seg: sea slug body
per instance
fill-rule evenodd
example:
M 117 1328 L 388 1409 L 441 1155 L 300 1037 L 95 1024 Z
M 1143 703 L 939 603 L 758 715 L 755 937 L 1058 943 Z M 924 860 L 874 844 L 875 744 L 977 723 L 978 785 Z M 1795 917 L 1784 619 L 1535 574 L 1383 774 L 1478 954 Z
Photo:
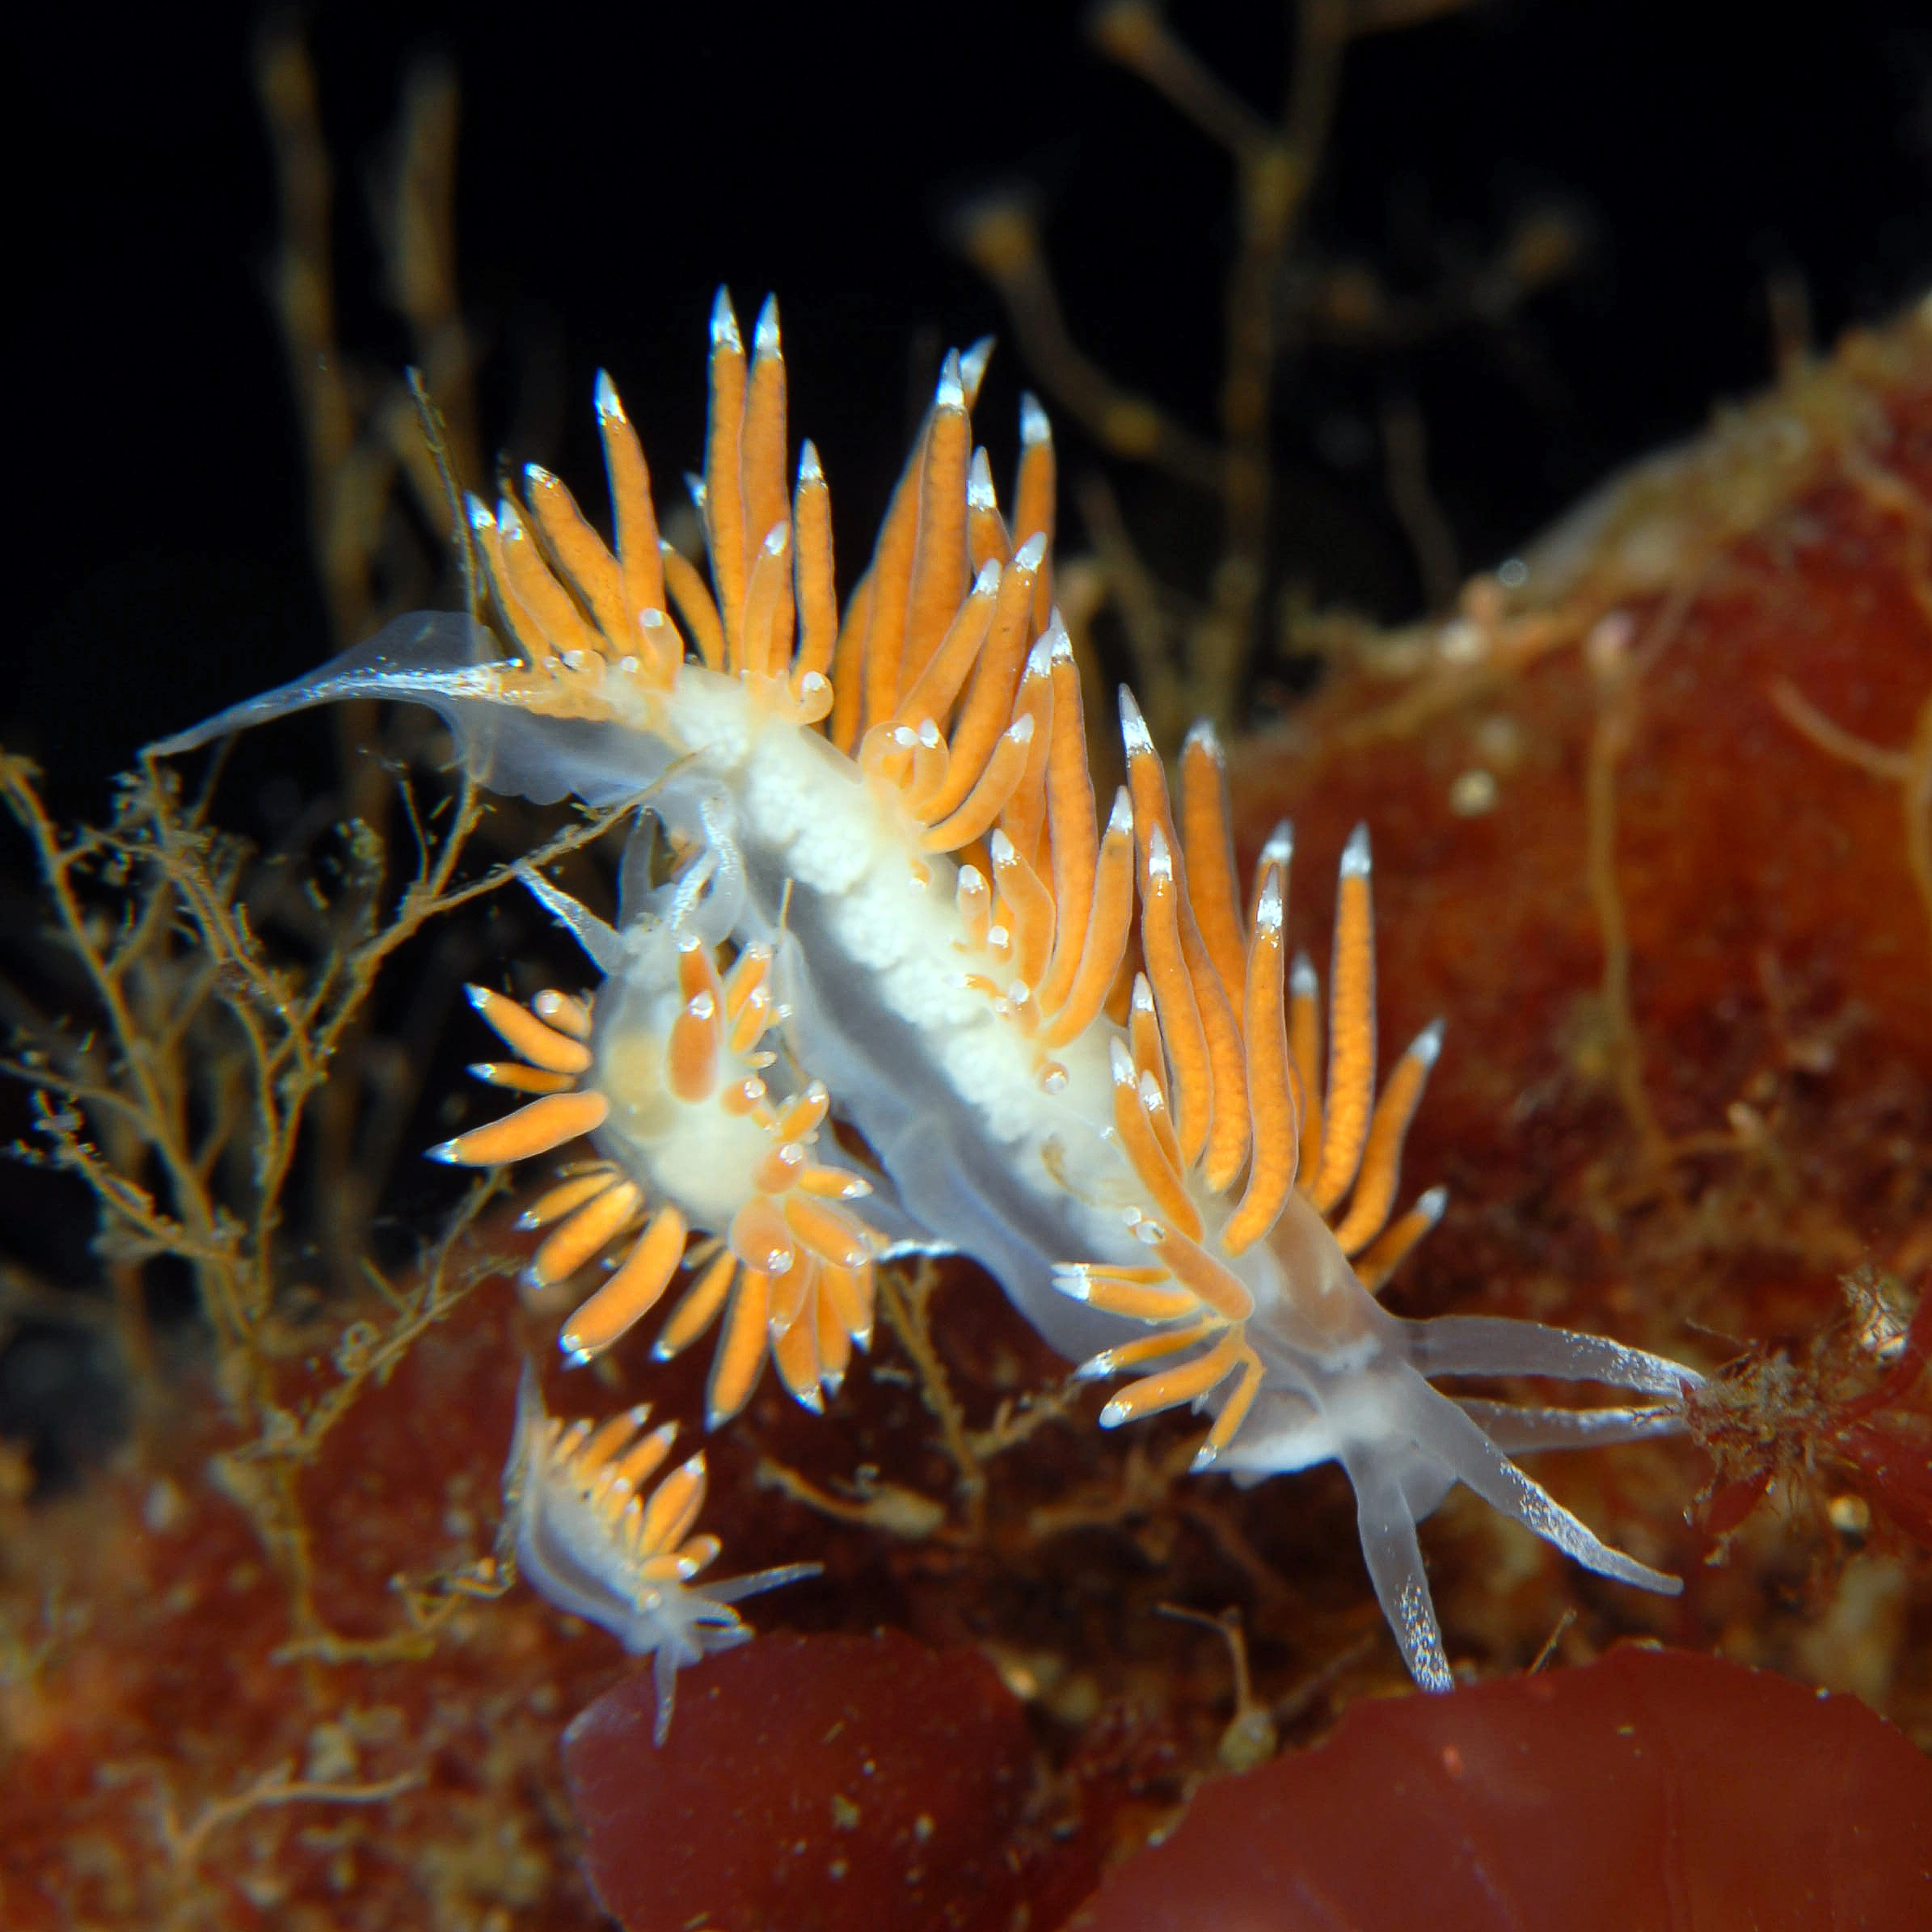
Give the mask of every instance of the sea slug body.
M 1334 1458 L 1352 1478 L 1370 1576 L 1411 1672 L 1430 1689 L 1451 1684 L 1414 1527 L 1458 1480 L 1594 1570 L 1657 1590 L 1676 1582 L 1606 1546 L 1509 1460 L 1528 1450 L 1635 1438 L 1677 1428 L 1691 1370 L 1598 1337 L 1487 1317 L 1400 1320 L 1375 1296 L 1443 1208 L 1440 1190 L 1397 1211 L 1402 1143 L 1443 1036 L 1426 1028 L 1377 1088 L 1371 843 L 1359 827 L 1342 854 L 1326 1012 L 1313 964 L 1286 954 L 1292 832 L 1278 829 L 1245 892 L 1234 870 L 1221 752 L 1210 730 L 1190 734 L 1174 790 L 1130 693 L 1120 699 L 1127 784 L 1096 806 L 1074 650 L 1052 605 L 1053 446 L 1043 412 L 1028 398 L 1011 514 L 1002 514 L 970 422 L 986 350 L 950 353 L 865 574 L 841 610 L 835 592 L 826 482 L 808 442 L 788 485 L 784 372 L 775 304 L 760 311 L 749 356 L 722 291 L 712 316 L 711 414 L 700 487 L 710 577 L 660 541 L 643 452 L 609 378 L 597 381 L 614 530 L 608 548 L 554 476 L 527 470 L 524 497 L 470 512 L 509 656 L 466 617 L 408 617 L 299 683 L 242 704 L 156 748 L 178 752 L 246 724 L 340 698 L 382 696 L 430 704 L 450 724 L 474 778 L 495 790 L 640 806 L 614 927 L 535 876 L 529 882 L 602 975 L 593 994 L 471 997 L 518 1059 L 478 1070 L 528 1104 L 434 1150 L 465 1165 L 516 1161 L 588 1136 L 593 1150 L 530 1210 L 550 1231 L 532 1267 L 548 1282 L 615 1252 L 615 1269 L 565 1324 L 566 1354 L 588 1360 L 652 1310 L 682 1267 L 695 1273 L 655 1344 L 668 1354 L 723 1319 L 709 1399 L 714 1425 L 742 1406 L 768 1354 L 793 1396 L 814 1408 L 831 1399 L 871 1328 L 872 1268 L 910 1249 L 970 1256 L 1083 1376 L 1125 1378 L 1101 1414 L 1103 1426 L 1190 1403 L 1212 1418 L 1196 1462 L 1248 1482 Z M 1642 1399 L 1609 1408 L 1521 1408 L 1440 1393 L 1436 1377 L 1516 1375 L 1593 1381 Z M 829 1118 L 863 1140 L 866 1172 L 814 1150 Z
M 693 1532 L 706 1496 L 706 1473 L 701 1451 L 646 1489 L 670 1455 L 676 1426 L 668 1424 L 647 1431 L 649 1408 L 640 1406 L 596 1424 L 560 1421 L 545 1414 L 536 1374 L 526 1364 L 521 1379 L 515 1428 L 504 1481 L 506 1510 L 513 1526 L 518 1572 L 557 1606 L 609 1630 L 632 1652 L 653 1658 L 657 1703 L 655 1739 L 662 1745 L 672 1720 L 676 1672 L 704 1655 L 748 1641 L 752 1634 L 732 1606 L 747 1596 L 815 1575 L 819 1566 L 808 1562 L 700 1583 L 694 1581 L 720 1553 L 716 1537 Z

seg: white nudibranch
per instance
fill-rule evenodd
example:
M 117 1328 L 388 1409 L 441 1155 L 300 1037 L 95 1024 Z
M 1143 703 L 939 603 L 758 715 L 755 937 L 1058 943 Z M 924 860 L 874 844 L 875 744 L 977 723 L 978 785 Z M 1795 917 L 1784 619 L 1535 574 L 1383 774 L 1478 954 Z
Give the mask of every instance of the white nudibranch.
M 1286 953 L 1291 835 L 1276 831 L 1245 894 L 1235 872 L 1222 751 L 1204 725 L 1186 740 L 1176 795 L 1132 694 L 1120 694 L 1127 783 L 1097 812 L 1074 647 L 1052 606 L 1054 451 L 1045 412 L 1024 398 L 1018 478 L 1004 512 L 970 426 L 986 346 L 949 356 L 866 572 L 841 608 L 824 471 L 808 442 L 788 484 L 785 373 L 774 304 L 745 341 L 722 292 L 713 313 L 706 466 L 695 483 L 709 574 L 660 539 L 644 455 L 609 378 L 596 389 L 613 508 L 608 546 L 549 472 L 526 470 L 524 501 L 472 506 L 471 525 L 508 650 L 466 617 L 413 616 L 321 670 L 153 748 L 178 752 L 245 724 L 340 698 L 400 698 L 439 711 L 479 784 L 541 800 L 639 803 L 614 928 L 539 878 L 528 882 L 604 976 L 593 995 L 471 996 L 517 1058 L 476 1070 L 528 1103 L 433 1150 L 450 1162 L 491 1166 L 589 1142 L 525 1218 L 547 1231 L 530 1270 L 545 1285 L 609 1265 L 562 1332 L 573 1362 L 608 1349 L 690 1271 L 654 1348 L 668 1354 L 722 1319 L 708 1404 L 714 1426 L 743 1406 L 768 1354 L 794 1398 L 821 1407 L 871 1334 L 873 1268 L 913 1249 L 970 1256 L 1082 1376 L 1123 1379 L 1100 1414 L 1106 1428 L 1178 1406 L 1209 1416 L 1196 1463 L 1249 1482 L 1334 1458 L 1354 1482 L 1369 1573 L 1411 1671 L 1431 1689 L 1451 1683 L 1414 1526 L 1458 1480 L 1593 1569 L 1654 1589 L 1676 1582 L 1604 1545 L 1509 1460 L 1538 1448 L 1629 1440 L 1678 1428 L 1691 1370 L 1601 1338 L 1488 1317 L 1400 1320 L 1375 1296 L 1446 1202 L 1434 1188 L 1398 1211 L 1402 1145 L 1443 1036 L 1426 1028 L 1377 1088 L 1370 842 L 1359 827 L 1342 854 L 1326 1011 L 1313 965 Z M 1588 1380 L 1646 1399 L 1604 1409 L 1522 1406 L 1438 1392 L 1436 1378 L 1473 1376 Z M 862 1174 L 813 1150 L 832 1120 L 869 1163 Z M 1124 1015 L 1113 1004 L 1129 957 L 1138 959 Z
M 610 1630 L 632 1653 L 653 1657 L 657 1704 L 654 1739 L 662 1745 L 672 1721 L 676 1672 L 706 1654 L 738 1646 L 753 1635 L 732 1606 L 746 1597 L 818 1574 L 820 1566 L 808 1562 L 700 1583 L 695 1581 L 721 1552 L 716 1536 L 694 1531 L 706 1496 L 706 1472 L 701 1451 L 648 1487 L 671 1451 L 676 1424 L 648 1430 L 649 1406 L 638 1406 L 597 1423 L 556 1420 L 544 1412 L 536 1372 L 526 1364 L 521 1378 L 514 1438 L 503 1480 L 506 1513 L 513 1526 L 518 1573 L 556 1606 Z

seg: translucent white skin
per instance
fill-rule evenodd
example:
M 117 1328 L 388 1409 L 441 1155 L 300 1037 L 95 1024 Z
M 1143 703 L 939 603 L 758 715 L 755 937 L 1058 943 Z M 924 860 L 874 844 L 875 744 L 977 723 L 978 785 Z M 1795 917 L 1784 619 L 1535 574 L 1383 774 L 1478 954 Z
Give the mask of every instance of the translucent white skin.
M 1141 1262 L 1144 1190 L 1113 1132 L 1110 1042 L 1125 1036 L 1103 1017 L 1051 1057 L 1059 1071 L 1043 1080 L 1044 1054 L 965 975 L 987 968 L 955 911 L 953 862 L 919 850 L 916 826 L 845 756 L 746 682 L 686 663 L 671 693 L 639 692 L 634 714 L 614 722 L 545 718 L 492 700 L 486 686 L 487 635 L 466 618 L 406 618 L 310 678 L 236 708 L 154 748 L 178 752 L 256 721 L 342 698 L 386 696 L 430 704 L 448 722 L 478 782 L 544 802 L 572 794 L 594 805 L 636 796 L 694 854 L 670 884 L 633 886 L 646 868 L 628 864 L 622 922 L 772 946 L 774 991 L 790 1011 L 783 1032 L 799 1078 L 819 1079 L 872 1149 L 885 1185 L 859 1209 L 886 1246 L 956 1250 L 979 1262 L 1054 1348 L 1080 1360 L 1148 1330 L 1081 1304 L 1056 1283 L 1056 1264 Z M 1630 1439 L 1676 1428 L 1691 1370 L 1598 1337 L 1486 1317 L 1406 1322 L 1388 1314 L 1363 1286 L 1318 1214 L 1297 1192 L 1268 1238 L 1225 1262 L 1256 1299 L 1247 1334 L 1267 1370 L 1260 1396 L 1218 1462 L 1248 1482 L 1333 1458 L 1351 1475 L 1371 1578 L 1412 1672 L 1429 1689 L 1451 1684 L 1414 1527 L 1458 1480 L 1594 1570 L 1650 1588 L 1675 1592 L 1678 1582 L 1608 1548 L 1507 1460 L 1508 1451 Z M 1430 1386 L 1432 1376 L 1522 1374 L 1604 1383 L 1652 1400 L 1586 1414 L 1453 1400 Z M 634 982 L 620 998 L 656 1010 L 669 948 L 632 944 L 548 886 L 538 889 L 605 972 Z M 1195 1186 L 1210 1249 L 1229 1206 Z M 642 1175 L 676 1200 L 688 1177 Z

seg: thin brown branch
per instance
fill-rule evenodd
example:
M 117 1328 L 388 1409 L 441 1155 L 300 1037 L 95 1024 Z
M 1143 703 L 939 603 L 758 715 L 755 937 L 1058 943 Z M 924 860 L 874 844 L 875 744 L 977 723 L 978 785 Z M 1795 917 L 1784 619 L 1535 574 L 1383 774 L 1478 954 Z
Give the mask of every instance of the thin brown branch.
M 1826 753 L 1864 772 L 1868 776 L 1886 783 L 1904 784 L 1912 776 L 1912 762 L 1909 753 L 1889 751 L 1844 729 L 1811 704 L 1790 680 L 1780 676 L 1768 688 L 1772 704 L 1795 728 Z
M 1639 728 L 1642 680 L 1679 632 L 1700 586 L 1694 584 L 1672 594 L 1653 618 L 1648 636 L 1636 646 L 1616 615 L 1599 624 L 1587 647 L 1600 698 L 1590 741 L 1586 774 L 1586 879 L 1604 947 L 1602 998 L 1611 1034 L 1612 1078 L 1647 1166 L 1659 1169 L 1670 1160 L 1670 1144 L 1648 1099 L 1643 1074 L 1642 1041 L 1631 996 L 1631 952 L 1616 861 L 1618 776 Z
M 1096 46 L 1149 86 L 1206 135 L 1238 160 L 1248 159 L 1270 142 L 1274 132 L 1269 124 L 1168 29 L 1159 8 L 1149 0 L 1111 0 L 1090 16 L 1088 30 Z
M 931 1304 L 940 1278 L 938 1269 L 928 1261 L 921 1261 L 912 1280 L 902 1286 L 897 1270 L 882 1268 L 875 1274 L 880 1310 L 917 1371 L 926 1405 L 940 1424 L 944 1445 L 957 1472 L 958 1486 L 966 1506 L 968 1537 L 978 1540 L 985 1529 L 987 1481 L 962 1407 L 953 1392 L 932 1334 Z
M 1088 535 L 1094 544 L 1108 589 L 1108 600 L 1120 620 L 1130 659 L 1135 689 L 1157 742 L 1172 742 L 1185 725 L 1190 698 L 1179 668 L 1171 660 L 1163 588 L 1138 554 L 1110 482 L 1097 472 L 1078 477 L 1074 493 Z M 1112 706 L 1108 704 L 1100 715 L 1110 717 Z
M 1441 616 L 1454 608 L 1462 578 L 1454 532 L 1430 484 L 1426 430 L 1420 410 L 1411 398 L 1385 397 L 1381 412 L 1386 487 L 1390 503 L 1414 557 L 1426 606 L 1430 612 Z
M 199 1861 L 212 1834 L 258 1810 L 296 1804 L 316 1803 L 362 1805 L 385 1803 L 425 1784 L 428 1773 L 420 1767 L 383 1780 L 369 1782 L 304 1780 L 294 1778 L 292 1762 L 286 1761 L 267 1771 L 238 1793 L 206 1804 L 185 1828 L 177 1823 L 171 1804 L 163 1798 L 158 1825 L 162 1844 L 177 1868 L 190 1869 Z

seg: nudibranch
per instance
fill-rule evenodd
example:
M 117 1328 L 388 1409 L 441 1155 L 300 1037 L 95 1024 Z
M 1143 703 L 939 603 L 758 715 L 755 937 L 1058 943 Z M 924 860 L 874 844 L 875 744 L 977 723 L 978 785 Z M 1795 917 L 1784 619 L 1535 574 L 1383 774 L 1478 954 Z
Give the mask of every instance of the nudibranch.
M 714 1420 L 742 1402 L 768 1352 L 794 1396 L 821 1404 L 869 1330 L 871 1268 L 911 1249 L 970 1256 L 1082 1374 L 1130 1376 L 1102 1412 L 1105 1426 L 1186 1404 L 1211 1417 L 1197 1462 L 1251 1481 L 1334 1458 L 1352 1478 L 1371 1579 L 1410 1670 L 1429 1688 L 1451 1684 L 1414 1526 L 1458 1480 L 1595 1570 L 1660 1591 L 1676 1582 L 1606 1546 L 1510 1460 L 1530 1449 L 1631 1439 L 1677 1428 L 1690 1370 L 1602 1338 L 1492 1317 L 1400 1319 L 1376 1299 L 1387 1274 L 1443 1209 L 1436 1190 L 1396 1214 L 1402 1141 L 1442 1036 L 1432 1027 L 1407 1048 L 1377 1096 L 1371 854 L 1365 828 L 1343 854 L 1325 1023 L 1312 965 L 1284 958 L 1291 835 L 1275 833 L 1244 896 L 1234 867 L 1221 750 L 1204 727 L 1188 737 L 1175 792 L 1130 693 L 1120 696 L 1127 782 L 1097 812 L 1074 650 L 1052 604 L 1054 447 L 1044 412 L 1023 400 L 1018 478 L 1004 512 L 970 422 L 986 350 L 950 352 L 865 574 L 840 609 L 825 476 L 808 442 L 788 485 L 784 370 L 775 304 L 760 310 L 748 353 L 722 291 L 712 314 L 710 427 L 697 497 L 710 573 L 662 542 L 642 448 L 609 378 L 596 383 L 614 526 L 607 546 L 555 476 L 527 469 L 524 495 L 469 512 L 508 652 L 467 617 L 404 618 L 308 678 L 236 706 L 154 748 L 176 752 L 259 720 L 342 698 L 406 698 L 440 712 L 478 783 L 536 800 L 638 804 L 613 926 L 535 875 L 528 882 L 604 976 L 590 998 L 472 996 L 518 1058 L 483 1075 L 533 1096 L 523 1109 L 437 1149 L 446 1160 L 487 1165 L 591 1142 L 538 1205 L 538 1278 L 560 1281 L 620 1241 L 631 1244 L 564 1329 L 568 1354 L 594 1354 L 652 1306 L 682 1265 L 698 1271 L 656 1344 L 664 1353 L 725 1316 L 710 1398 Z M 1435 1378 L 1466 1376 L 1580 1378 L 1646 1398 L 1611 1408 L 1526 1408 L 1438 1392 Z M 866 1172 L 814 1159 L 810 1139 L 830 1115 L 864 1145 Z
M 518 1572 L 556 1606 L 611 1631 L 632 1653 L 652 1656 L 657 1702 L 655 1738 L 662 1745 L 672 1720 L 676 1672 L 706 1654 L 746 1642 L 753 1634 L 733 1606 L 746 1597 L 818 1574 L 816 1563 L 794 1564 L 699 1584 L 694 1582 L 721 1553 L 717 1537 L 693 1530 L 704 1504 L 707 1477 L 701 1450 L 646 1490 L 670 1453 L 676 1425 L 668 1423 L 647 1432 L 649 1406 L 638 1406 L 598 1423 L 560 1421 L 544 1412 L 537 1377 L 526 1364 L 521 1379 L 514 1438 L 503 1479 L 506 1515 L 513 1528 Z

